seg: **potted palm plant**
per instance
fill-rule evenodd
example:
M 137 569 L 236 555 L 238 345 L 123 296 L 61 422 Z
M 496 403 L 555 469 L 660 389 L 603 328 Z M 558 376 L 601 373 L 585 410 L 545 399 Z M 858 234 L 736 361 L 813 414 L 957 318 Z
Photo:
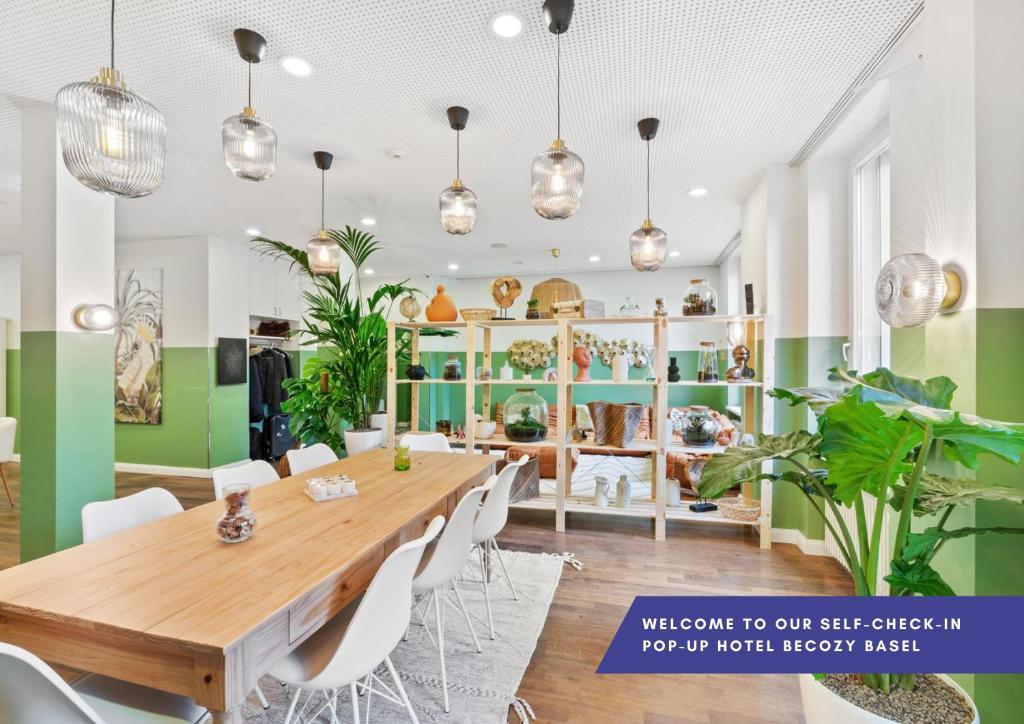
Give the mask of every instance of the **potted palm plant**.
M 294 270 L 307 274 L 313 287 L 302 294 L 307 311 L 296 334 L 305 341 L 317 345 L 320 355 L 305 362 L 302 377 L 285 383 L 291 397 L 281 406 L 291 417 L 291 432 L 304 443 L 325 442 L 338 451 L 342 437 L 338 430 L 344 425 L 344 446 L 350 456 L 382 445 L 384 430 L 372 422 L 384 399 L 387 369 L 387 321 L 392 305 L 402 296 L 419 291 L 405 284 L 382 284 L 364 298 L 359 270 L 381 245 L 373 235 L 347 226 L 343 231 L 327 230 L 328 236 L 339 244 L 355 270 L 343 281 L 340 274 L 316 275 L 311 271 L 306 253 L 286 243 L 261 237 L 254 238 L 255 247 L 264 254 L 289 260 Z M 399 337 L 399 352 L 408 347 L 409 340 L 407 333 Z
M 809 404 L 817 419 L 817 432 L 802 430 L 782 435 L 761 435 L 754 447 L 731 448 L 711 459 L 705 466 L 699 488 L 704 497 L 718 497 L 737 483 L 764 479 L 796 486 L 833 536 L 850 571 L 857 596 L 884 595 L 879 580 L 883 573 L 889 596 L 947 596 L 956 594 L 931 564 L 949 542 L 974 535 L 1020 535 L 1024 529 L 1000 527 L 947 528 L 953 510 L 983 500 L 1024 504 L 1024 491 L 973 481 L 958 471 L 979 469 L 979 456 L 992 455 L 1017 465 L 1024 453 L 1024 425 L 990 420 L 950 410 L 956 385 L 946 376 L 921 381 L 881 368 L 867 375 L 831 369 L 829 387 L 773 390 L 772 395 L 793 405 Z M 914 721 L 961 724 L 978 721 L 977 709 L 965 692 L 948 677 L 916 674 L 871 673 L 855 675 L 801 675 L 800 687 L 807 724 L 907 721 L 912 708 Z M 881 546 L 885 507 L 891 507 L 898 515 L 891 549 Z M 854 509 L 857 522 L 854 531 L 842 520 L 840 505 Z M 924 529 L 916 533 L 911 524 L 915 517 L 926 520 Z M 865 501 L 872 497 L 877 505 L 869 521 Z M 772 472 L 761 471 L 765 462 L 778 463 Z

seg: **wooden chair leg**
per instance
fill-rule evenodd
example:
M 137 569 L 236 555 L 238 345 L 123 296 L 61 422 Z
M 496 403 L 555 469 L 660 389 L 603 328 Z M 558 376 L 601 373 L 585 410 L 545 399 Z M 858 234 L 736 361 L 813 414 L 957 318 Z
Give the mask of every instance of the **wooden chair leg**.
M 13 500 L 8 483 L 4 474 L 4 468 L 2 463 L 0 463 L 0 480 L 2 480 L 5 491 L 9 501 L 10 506 L 14 508 L 14 504 Z

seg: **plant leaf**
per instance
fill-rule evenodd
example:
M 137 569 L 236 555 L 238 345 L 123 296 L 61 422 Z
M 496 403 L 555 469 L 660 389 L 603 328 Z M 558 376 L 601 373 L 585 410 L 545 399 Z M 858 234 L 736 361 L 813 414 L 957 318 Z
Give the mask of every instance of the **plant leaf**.
M 941 541 L 958 539 L 976 535 L 993 534 L 1024 535 L 1024 529 L 1005 527 L 987 527 L 983 528 L 971 527 L 949 530 L 941 530 L 935 527 L 931 527 L 920 533 L 910 533 L 903 551 L 903 559 L 910 561 L 921 558 L 927 559 L 932 553 L 936 545 Z
M 939 376 L 923 381 L 916 378 L 897 375 L 887 368 L 883 367 L 862 376 L 862 383 L 877 389 L 894 393 L 905 399 L 917 404 L 942 409 L 949 409 L 957 386 L 949 377 Z
M 926 596 L 955 596 L 956 594 L 935 570 L 921 559 L 917 559 L 913 563 L 897 560 L 892 561 L 891 573 L 884 578 L 893 588 L 906 590 Z
M 712 498 L 720 496 L 737 483 L 751 481 L 761 474 L 761 464 L 767 461 L 786 458 L 800 454 L 814 455 L 820 437 L 806 431 L 801 430 L 783 435 L 760 435 L 754 447 L 730 447 L 720 453 L 713 455 L 703 468 L 699 485 L 699 490 L 702 496 Z
M 829 407 L 823 415 L 821 453 L 828 465 L 830 482 L 836 486 L 836 498 L 849 506 L 862 490 L 876 496 L 884 485 L 891 485 L 904 473 L 909 473 L 913 466 L 906 460 L 908 454 L 921 443 L 922 433 L 918 428 L 903 420 L 886 416 L 876 405 L 861 402 L 848 395 L 840 402 Z
M 997 501 L 1024 504 L 1024 490 L 1001 486 L 987 485 L 964 479 L 956 479 L 926 472 L 922 476 L 918 486 L 914 507 L 914 515 L 931 515 L 950 505 L 961 506 L 974 505 L 978 500 Z M 901 484 L 894 486 L 890 504 L 897 510 L 902 508 L 906 487 Z

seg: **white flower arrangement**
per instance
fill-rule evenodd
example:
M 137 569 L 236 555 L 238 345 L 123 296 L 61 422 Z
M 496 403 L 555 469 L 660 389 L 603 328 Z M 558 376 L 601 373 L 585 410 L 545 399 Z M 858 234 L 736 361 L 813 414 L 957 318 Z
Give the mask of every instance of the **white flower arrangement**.
M 514 341 L 507 350 L 508 363 L 528 374 L 532 370 L 539 367 L 548 368 L 555 353 L 553 346 L 545 342 L 538 340 L 523 339 Z
M 597 356 L 605 366 L 611 366 L 613 358 L 618 355 L 626 355 L 629 366 L 639 368 L 647 367 L 650 363 L 653 354 L 651 348 L 635 340 L 620 339 L 616 340 L 602 340 L 597 347 Z

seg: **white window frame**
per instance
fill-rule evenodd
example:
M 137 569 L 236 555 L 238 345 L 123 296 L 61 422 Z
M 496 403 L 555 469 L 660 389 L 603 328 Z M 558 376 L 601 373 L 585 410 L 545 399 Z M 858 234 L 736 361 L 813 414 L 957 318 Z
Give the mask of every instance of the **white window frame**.
M 873 298 L 866 299 L 864 276 L 869 273 L 864 267 L 864 232 L 862 227 L 860 174 L 864 167 L 891 149 L 887 124 L 884 124 L 869 135 L 858 151 L 851 155 L 848 176 L 850 195 L 850 265 L 850 334 L 848 346 L 844 352 L 849 369 L 863 370 L 864 361 L 863 326 L 864 318 L 865 310 L 873 309 Z M 885 186 L 889 188 L 889 193 L 879 198 L 878 212 L 880 217 L 879 227 L 883 235 L 879 247 L 880 264 L 887 261 L 891 253 L 891 187 L 888 162 L 881 169 Z M 881 366 L 891 367 L 891 341 L 888 326 L 881 322 L 879 359 Z M 871 277 L 877 276 L 877 270 L 870 270 Z

